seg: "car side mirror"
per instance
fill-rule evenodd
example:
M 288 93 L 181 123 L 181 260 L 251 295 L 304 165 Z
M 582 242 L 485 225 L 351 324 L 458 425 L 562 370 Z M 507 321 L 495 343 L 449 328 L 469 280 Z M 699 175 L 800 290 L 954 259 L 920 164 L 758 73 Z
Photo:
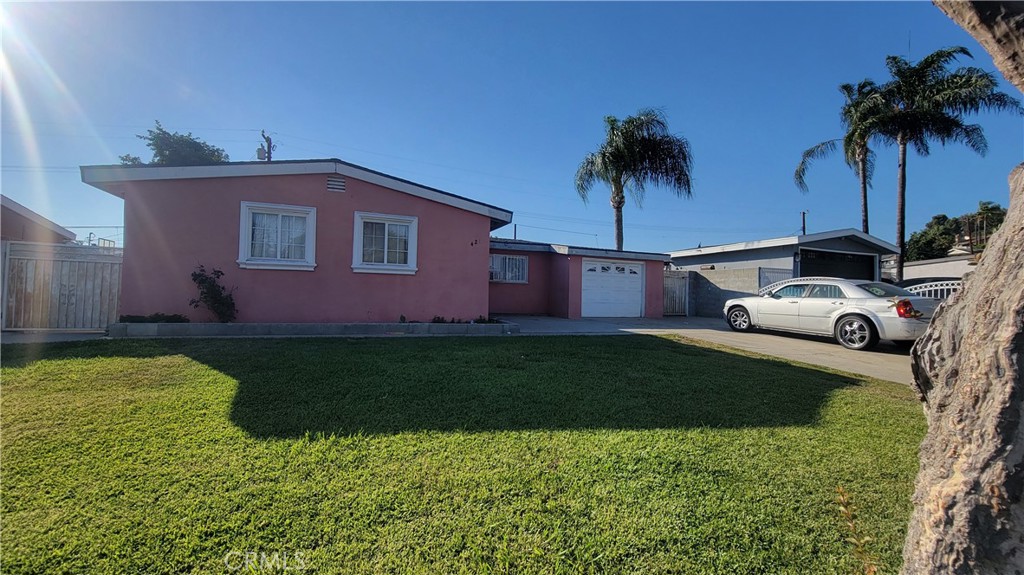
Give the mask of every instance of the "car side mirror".
M 766 298 L 772 298 L 774 294 L 770 293 L 766 293 L 761 296 L 761 297 Z

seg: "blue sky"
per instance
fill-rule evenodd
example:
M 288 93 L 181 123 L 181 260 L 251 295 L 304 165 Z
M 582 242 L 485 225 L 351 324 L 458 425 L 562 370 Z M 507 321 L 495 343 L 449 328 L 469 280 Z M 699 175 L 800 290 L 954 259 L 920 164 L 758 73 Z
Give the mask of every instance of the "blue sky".
M 573 177 L 580 160 L 602 142 L 604 115 L 626 116 L 644 107 L 662 108 L 673 132 L 690 140 L 694 157 L 694 198 L 686 200 L 652 187 L 641 210 L 630 201 L 624 210 L 626 250 L 660 251 L 789 235 L 800 231 L 800 211 L 807 210 L 808 232 L 860 226 L 857 180 L 838 157 L 816 163 L 809 174 L 810 194 L 801 194 L 792 183 L 792 171 L 806 147 L 839 135 L 840 83 L 887 78 L 884 61 L 889 53 L 918 58 L 942 46 L 967 45 L 981 68 L 995 70 L 990 58 L 973 39 L 928 2 L 805 3 L 320 3 L 190 3 L 8 4 L 3 7 L 2 193 L 66 226 L 120 226 L 122 201 L 81 183 L 78 165 L 116 163 L 119 154 L 132 153 L 149 160 L 150 152 L 136 136 L 160 120 L 168 130 L 188 132 L 226 150 L 235 161 L 254 160 L 261 128 L 274 136 L 277 159 L 336 157 L 514 211 L 520 239 L 613 247 L 612 215 L 605 188 L 595 188 L 587 205 L 574 192 Z M 912 154 L 908 163 L 908 231 L 919 229 L 936 213 L 959 214 L 973 210 L 982 199 L 1008 204 L 1007 174 L 1024 159 L 1024 120 L 1007 114 L 974 117 L 984 128 L 991 148 L 984 158 L 960 146 L 934 149 L 927 159 Z M 895 149 L 881 149 L 870 199 L 871 233 L 895 242 Z M 96 228 L 99 237 L 116 237 L 117 229 Z M 1019 98 L 1021 94 L 1000 77 L 1003 90 Z M 496 233 L 511 238 L 511 225 Z

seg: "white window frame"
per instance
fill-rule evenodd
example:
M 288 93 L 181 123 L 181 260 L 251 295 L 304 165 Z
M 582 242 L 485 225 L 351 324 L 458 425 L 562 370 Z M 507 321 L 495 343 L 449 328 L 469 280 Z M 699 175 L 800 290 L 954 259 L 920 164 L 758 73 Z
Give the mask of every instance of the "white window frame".
M 356 211 L 354 217 L 353 241 L 352 270 L 357 273 L 404 274 L 409 276 L 417 272 L 418 217 Z M 363 262 L 363 227 L 365 222 L 407 225 L 409 229 L 408 238 L 408 251 L 407 264 L 398 264 Z M 388 236 L 385 227 L 385 242 Z M 385 243 L 385 254 L 387 250 L 387 244 Z
M 490 281 L 493 283 L 527 284 L 529 277 L 529 257 L 525 255 L 495 254 L 490 254 Z M 523 261 L 522 270 L 524 276 L 520 279 L 509 279 L 507 263 L 508 259 L 515 259 Z
M 316 208 L 313 207 L 242 201 L 240 208 L 239 247 L 239 256 L 237 262 L 240 268 L 252 269 L 313 271 L 317 265 L 315 258 L 316 218 Z M 302 216 L 306 218 L 305 255 L 304 260 L 272 258 L 255 258 L 251 256 L 252 228 L 254 212 L 294 216 Z

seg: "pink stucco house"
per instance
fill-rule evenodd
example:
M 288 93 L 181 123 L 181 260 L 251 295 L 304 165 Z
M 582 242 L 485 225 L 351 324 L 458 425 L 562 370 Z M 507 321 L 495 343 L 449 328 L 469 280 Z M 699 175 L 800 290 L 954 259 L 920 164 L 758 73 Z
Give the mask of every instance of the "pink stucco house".
M 608 250 L 495 238 L 491 238 L 491 260 L 490 309 L 492 314 L 547 315 L 570 318 L 593 317 L 662 317 L 665 254 Z
M 636 289 L 636 282 L 587 282 L 585 264 L 604 259 L 614 273 L 630 278 L 642 274 L 643 303 L 635 315 L 661 315 L 661 262 L 653 262 L 654 254 L 636 254 L 537 244 L 492 244 L 489 233 L 511 222 L 512 212 L 335 159 L 230 163 L 202 166 L 82 166 L 81 171 L 85 183 L 124 199 L 125 242 L 120 308 L 121 315 L 183 314 L 195 321 L 211 321 L 210 313 L 188 306 L 197 291 L 189 276 L 198 264 L 224 271 L 223 284 L 234 289 L 239 323 L 333 323 L 429 321 L 436 316 L 469 320 L 498 313 L 534 313 L 575 317 L 612 312 L 634 313 L 632 308 L 594 307 L 583 289 Z M 636 265 L 616 273 L 616 260 Z

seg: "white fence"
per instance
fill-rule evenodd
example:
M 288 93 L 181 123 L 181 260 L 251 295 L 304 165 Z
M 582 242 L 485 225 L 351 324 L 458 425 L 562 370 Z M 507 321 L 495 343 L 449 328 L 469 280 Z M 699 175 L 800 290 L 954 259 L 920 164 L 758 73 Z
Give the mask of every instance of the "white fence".
M 938 299 L 945 299 L 962 288 L 963 281 L 958 280 L 953 281 L 945 281 L 920 284 L 906 288 L 910 292 L 923 297 L 928 297 Z
M 118 248 L 104 248 L 93 246 L 65 245 L 28 242 L 7 242 L 3 267 L 3 328 L 14 330 L 69 330 L 92 331 L 103 330 L 117 319 L 122 260 L 122 250 Z

